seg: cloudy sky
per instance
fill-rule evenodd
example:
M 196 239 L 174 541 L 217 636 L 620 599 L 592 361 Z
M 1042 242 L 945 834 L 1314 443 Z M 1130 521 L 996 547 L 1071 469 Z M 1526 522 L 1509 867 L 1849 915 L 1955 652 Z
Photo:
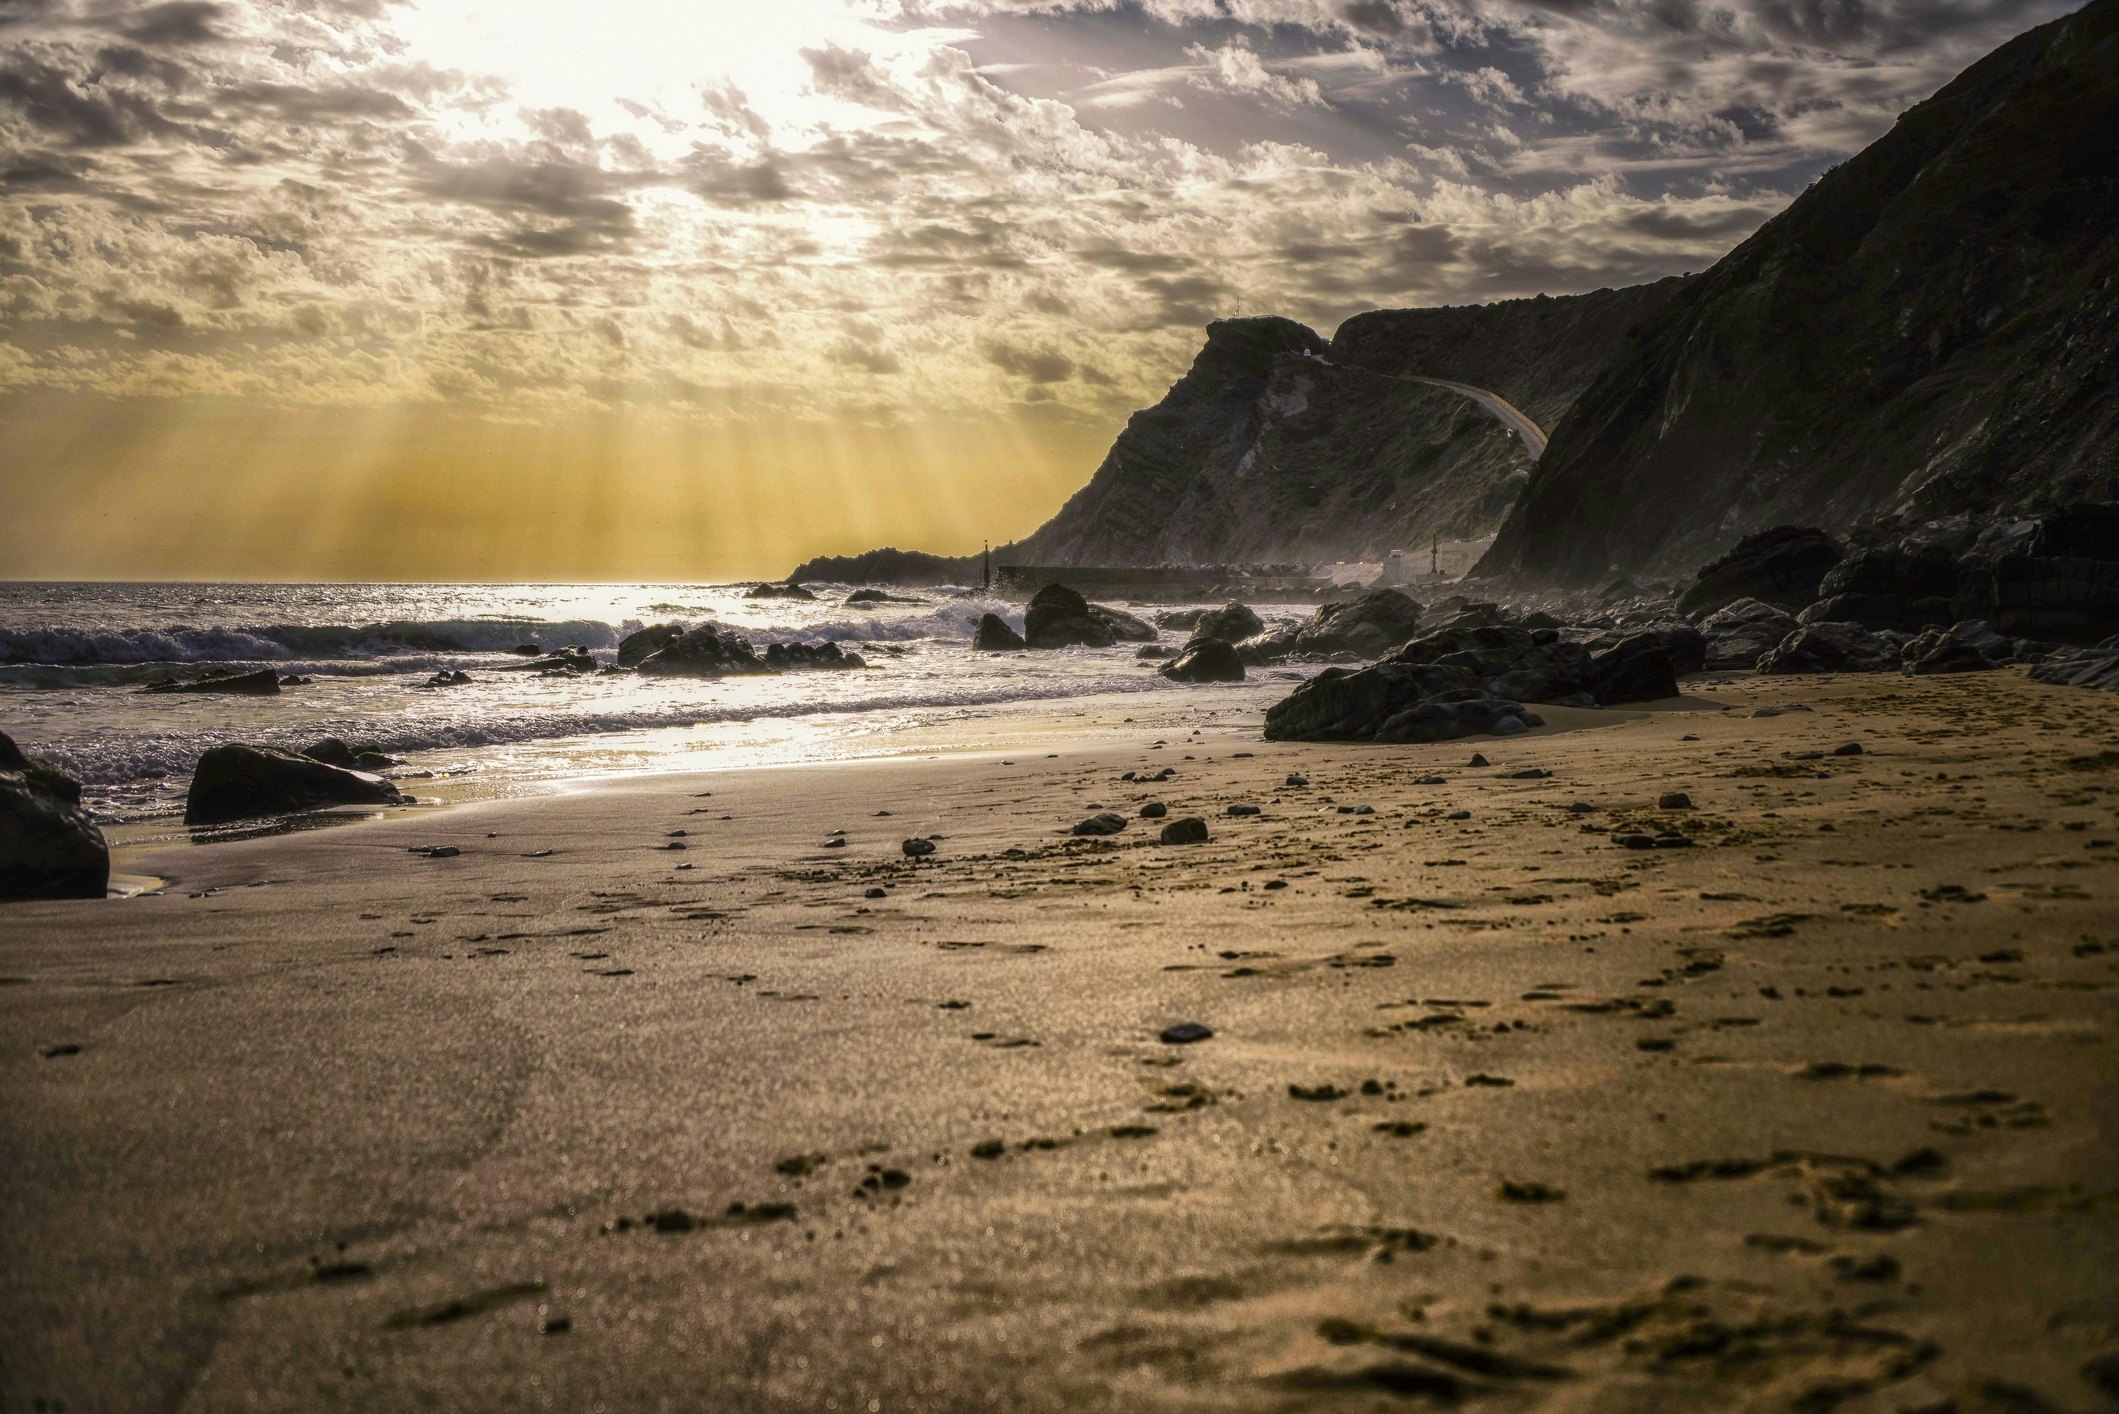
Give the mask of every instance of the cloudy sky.
M 2073 7 L 2061 0 L 600 0 L 0 0 L 0 506 L 0 577 L 650 578 L 780 574 L 806 554 L 896 543 L 957 552 L 1032 530 L 1090 471 L 1129 410 L 1158 398 L 1218 315 L 1282 312 L 1327 331 L 1359 309 L 1573 292 L 1702 268 L 1982 52 Z

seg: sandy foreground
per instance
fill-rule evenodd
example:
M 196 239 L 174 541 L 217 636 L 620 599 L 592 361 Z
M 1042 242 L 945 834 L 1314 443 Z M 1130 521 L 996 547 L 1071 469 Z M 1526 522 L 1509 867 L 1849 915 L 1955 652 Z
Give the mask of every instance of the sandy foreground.
M 1515 1408 L 2096 1409 L 2119 1401 L 2119 699 L 1998 673 L 1956 679 L 1724 680 L 1663 711 L 1555 714 L 1571 730 L 1426 747 L 1282 746 L 1257 741 L 1255 709 L 1206 711 L 1168 694 L 1009 754 L 672 776 L 159 855 L 163 892 L 127 900 L 0 909 L 0 1409 L 1046 1410 Z M 1066 834 L 1098 805 L 1132 815 L 1149 799 L 1209 820 L 1209 844 L 1166 848 L 1142 819 L 1109 841 Z M 1611 834 L 1676 828 L 1696 847 L 1632 850 Z M 1157 1039 L 1187 1020 L 1215 1033 L 1188 1046 Z M 929 860 L 900 856 L 913 835 L 940 837 Z

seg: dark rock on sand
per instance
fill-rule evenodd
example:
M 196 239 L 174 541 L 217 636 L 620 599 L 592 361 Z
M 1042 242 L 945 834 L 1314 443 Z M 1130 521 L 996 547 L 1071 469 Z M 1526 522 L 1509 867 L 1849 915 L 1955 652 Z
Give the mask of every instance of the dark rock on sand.
M 1659 700 L 1677 696 L 1676 667 L 1671 650 L 1661 635 L 1651 631 L 1627 636 L 1611 648 L 1594 656 L 1589 664 L 1588 691 L 1601 703 L 1627 703 Z
M 0 732 L 0 899 L 43 898 L 103 898 L 109 877 L 108 848 L 99 829 L 80 805 L 80 784 L 62 772 L 30 760 L 6 734 Z
M 1030 648 L 1051 649 L 1072 646 L 1109 647 L 1120 641 L 1153 642 L 1157 632 L 1151 625 L 1131 615 L 1087 602 L 1078 592 L 1062 584 L 1051 584 L 1037 591 L 1026 609 L 1024 637 Z
M 1233 645 L 1218 638 L 1196 638 L 1187 644 L 1178 657 L 1160 669 L 1161 675 L 1174 681 L 1193 683 L 1238 682 L 1245 680 L 1245 668 L 1242 658 Z
M 1173 1045 L 1193 1044 L 1210 1038 L 1215 1034 L 1211 1028 L 1201 1023 L 1186 1022 L 1176 1024 L 1166 1028 L 1161 1032 L 1159 1038 L 1163 1043 Z
M 1759 660 L 1758 671 L 1767 674 L 1785 674 L 1831 672 L 1884 672 L 1899 667 L 1899 653 L 1891 642 L 1857 624 L 1825 622 L 1802 625 Z
M 2096 641 L 2119 631 L 2119 505 L 2083 505 L 2038 521 L 2017 547 L 1989 561 L 1969 565 L 1960 578 L 1952 607 L 1957 617 L 1983 619 L 2000 633 L 2078 642 Z
M 1163 845 L 1181 845 L 1207 842 L 1210 837 L 1208 827 L 1201 817 L 1183 817 L 1167 823 L 1160 832 L 1159 839 Z
M 1368 740 L 1382 742 L 1431 742 L 1484 733 L 1512 734 L 1543 722 L 1518 702 L 1487 695 L 1475 673 L 1464 667 L 1416 664 L 1392 659 L 1357 671 L 1330 667 L 1267 710 L 1264 735 L 1270 740 Z
M 1026 640 L 997 614 L 988 612 L 981 617 L 974 635 L 972 646 L 974 650 L 994 652 L 1022 650 L 1027 647 Z
M 268 668 L 245 673 L 224 672 L 207 676 L 188 682 L 159 683 L 142 689 L 149 694 L 174 694 L 211 693 L 245 695 L 277 695 L 281 689 L 280 677 L 276 671 Z
M 1247 663 L 1265 663 L 1291 656 L 1375 656 L 1406 642 L 1418 629 L 1421 605 L 1396 589 L 1375 590 L 1357 599 L 1323 606 L 1306 622 L 1252 637 L 1238 646 Z
M 1156 819 L 1165 817 L 1169 810 L 1165 803 L 1158 801 L 1150 801 L 1141 806 L 1139 813 L 1142 819 Z
M 370 773 L 331 766 L 302 755 L 262 746 L 230 745 L 211 748 L 199 758 L 187 796 L 185 820 L 192 825 L 318 809 L 341 804 L 398 804 L 405 799 L 390 782 Z
M 1126 828 L 1127 822 L 1124 816 L 1113 812 L 1104 812 L 1077 822 L 1072 829 L 1072 834 L 1079 836 L 1106 836 L 1118 834 Z
M 908 858 L 919 858 L 929 856 L 936 852 L 936 845 L 932 841 L 917 837 L 904 839 L 901 843 L 901 853 Z
M 627 635 L 619 641 L 615 663 L 622 668 L 635 668 L 647 657 L 683 637 L 686 631 L 681 624 L 656 624 Z
M 1735 600 L 1700 621 L 1699 627 L 1705 641 L 1705 669 L 1752 669 L 1763 655 L 1773 649 L 1800 626 L 1794 615 L 1780 607 L 1752 597 Z
M 2090 647 L 2056 653 L 2030 671 L 2031 679 L 2042 683 L 2119 692 L 2119 636 L 2115 636 Z
M 1993 670 L 1997 665 L 1972 635 L 1985 625 L 1959 624 L 1948 629 L 1930 628 L 1905 644 L 1901 651 L 1902 670 L 1909 675 L 1930 675 Z

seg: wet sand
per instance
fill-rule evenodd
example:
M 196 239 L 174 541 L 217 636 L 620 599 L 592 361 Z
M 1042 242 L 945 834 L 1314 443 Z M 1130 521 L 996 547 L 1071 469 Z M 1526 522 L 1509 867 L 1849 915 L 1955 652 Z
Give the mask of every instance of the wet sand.
M 127 900 L 0 907 L 0 1406 L 9 1409 L 1399 1409 L 2097 1409 L 2119 1396 L 2119 699 L 1989 674 L 1954 679 L 1704 680 L 1663 710 L 1564 715 L 1572 731 L 1421 747 L 1273 745 L 1226 717 L 1190 736 L 1183 699 L 1060 730 L 1044 752 L 655 778 L 160 855 L 163 892 Z M 1209 822 L 1208 844 L 1163 847 L 1146 819 L 1105 840 L 1070 836 L 1077 819 L 1153 801 Z M 1633 850 L 1616 837 L 1664 832 L 1693 846 Z M 1188 1045 L 1158 1039 L 1184 1021 L 1215 1033 Z

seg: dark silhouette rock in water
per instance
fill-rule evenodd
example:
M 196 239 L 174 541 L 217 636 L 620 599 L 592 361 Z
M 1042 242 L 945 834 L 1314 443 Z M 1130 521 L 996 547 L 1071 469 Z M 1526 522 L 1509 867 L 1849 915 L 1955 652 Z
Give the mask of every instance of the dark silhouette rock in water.
M 321 809 L 344 804 L 399 804 L 406 800 L 392 783 L 374 774 L 332 766 L 302 755 L 262 746 L 230 745 L 212 748 L 199 757 L 186 799 L 186 824 L 206 824 Z
M 639 660 L 636 670 L 647 675 L 708 677 L 765 673 L 768 669 L 749 641 L 737 634 L 704 625 L 683 632 Z
M 981 617 L 974 635 L 972 646 L 975 650 L 992 652 L 1017 651 L 1026 648 L 1026 640 L 997 614 L 989 612 Z
M 0 899 L 102 898 L 106 894 L 109 872 L 108 848 L 100 830 L 80 806 L 80 784 L 62 772 L 30 760 L 5 733 L 0 733 Z
M 647 657 L 685 635 L 685 627 L 677 624 L 659 624 L 640 629 L 622 638 L 617 646 L 616 665 L 621 668 L 635 668 Z
M 1808 527 L 1779 526 L 1747 536 L 1727 553 L 1699 569 L 1692 585 L 1678 598 L 1678 609 L 1690 615 L 1712 612 L 1738 600 L 1755 600 L 1795 613 L 1816 600 L 1824 577 L 1845 557 L 1842 545 L 1824 532 Z
M 1700 622 L 1699 628 L 1705 642 L 1704 667 L 1711 669 L 1753 669 L 1764 654 L 1776 647 L 1799 626 L 1795 616 L 1782 608 L 1751 597 L 1732 601 Z
M 789 584 L 811 581 L 897 585 L 939 585 L 977 583 L 981 576 L 980 556 L 944 557 L 922 552 L 883 548 L 852 556 L 821 556 L 802 563 L 788 577 Z
M 1903 508 L 1925 517 L 2035 507 L 2101 494 L 2113 479 L 2113 436 L 2119 429 L 2119 240 L 2119 182 L 2114 182 L 2112 136 L 2119 124 L 2119 4 L 2099 0 L 2009 41 L 1907 112 L 1873 145 L 1841 164 L 1642 323 L 1635 336 L 1551 431 L 1549 446 L 1479 570 L 1594 585 L 1616 569 L 1638 573 L 1698 564 L 1735 536 L 1778 523 L 1847 530 L 1869 513 Z
M 272 668 L 243 673 L 225 672 L 207 676 L 188 682 L 155 684 L 142 690 L 151 694 L 202 694 L 277 695 L 282 686 L 279 674 Z
M 1151 642 L 1157 637 L 1154 627 L 1133 616 L 1088 602 L 1076 591 L 1063 584 L 1046 585 L 1033 596 L 1026 611 L 1024 637 L 1029 648 L 1049 649 L 1073 646 L 1110 647 L 1120 641 Z
M 1193 683 L 1238 682 L 1245 680 L 1245 668 L 1241 657 L 1231 643 L 1215 638 L 1195 638 L 1189 642 L 1178 656 L 1159 670 L 1163 676 L 1174 681 Z
M 751 587 L 744 596 L 748 599 L 775 599 L 805 601 L 814 601 L 817 595 L 796 583 L 761 583 Z
M 1802 625 L 1760 659 L 1757 670 L 1768 675 L 1835 672 L 1877 672 L 1894 670 L 1900 666 L 1899 652 L 1892 642 L 1858 624 L 1825 622 Z
M 594 672 L 599 665 L 586 647 L 576 645 L 564 648 L 547 655 L 517 663 L 501 665 L 490 670 L 500 672 L 580 674 Z
M 1484 733 L 1512 735 L 1543 722 L 1518 702 L 1490 696 L 1480 688 L 1478 675 L 1464 667 L 1416 664 L 1393 659 L 1358 670 L 1328 668 L 1267 710 L 1264 734 L 1268 740 L 1431 742 Z
M 1292 656 L 1377 656 L 1407 642 L 1418 629 L 1422 606 L 1398 590 L 1385 588 L 1370 592 L 1357 599 L 1321 606 L 1308 621 L 1248 639 L 1240 647 L 1247 662 L 1266 663 Z
M 847 606 L 861 606 L 882 603 L 918 603 L 924 601 L 915 596 L 894 595 L 880 589 L 872 588 L 860 588 L 850 592 L 842 602 Z
M 379 771 L 399 763 L 372 744 L 352 745 L 338 737 L 326 737 L 304 749 L 301 754 L 311 759 L 342 768 L 365 771 Z
M 822 644 L 778 643 L 768 645 L 763 657 L 766 667 L 773 672 L 805 670 L 846 670 L 865 669 L 868 665 L 860 655 L 842 650 L 836 643 L 828 641 Z

